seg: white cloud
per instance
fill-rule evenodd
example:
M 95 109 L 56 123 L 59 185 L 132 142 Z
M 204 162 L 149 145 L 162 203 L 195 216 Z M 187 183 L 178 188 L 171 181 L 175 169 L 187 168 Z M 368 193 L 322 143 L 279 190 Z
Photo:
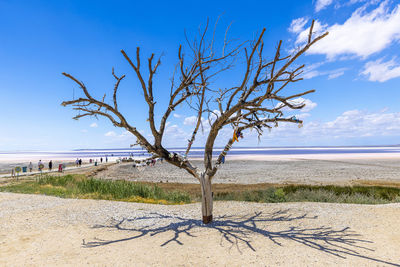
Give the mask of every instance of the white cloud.
M 105 134 L 106 138 L 107 136 L 106 140 L 103 141 L 106 143 L 111 144 L 115 144 L 127 146 L 130 144 L 134 144 L 136 142 L 136 138 L 133 134 L 128 131 L 123 131 L 123 132 L 119 134 L 114 131 L 110 131 Z M 140 133 L 145 136 L 145 134 L 143 131 L 139 130 Z M 151 138 L 147 139 L 151 142 L 152 140 Z
M 348 68 L 340 68 L 332 70 L 328 70 L 322 71 L 316 69 L 326 63 L 324 62 L 318 62 L 320 63 L 315 63 L 310 65 L 304 69 L 304 73 L 302 76 L 302 78 L 306 79 L 310 79 L 319 76 L 328 76 L 328 79 L 333 79 L 342 76 L 347 69 Z
M 363 110 L 351 110 L 344 112 L 335 118 L 329 121 L 309 121 L 310 113 L 301 112 L 295 116 L 299 119 L 305 120 L 303 128 L 298 128 L 296 124 L 290 123 L 279 123 L 278 128 L 272 128 L 271 132 L 265 131 L 262 139 L 267 142 L 273 140 L 277 143 L 296 140 L 326 140 L 322 143 L 329 141 L 351 138 L 377 137 L 400 136 L 400 112 L 391 112 L 387 109 L 383 109 L 377 112 L 370 112 Z M 165 146 L 185 147 L 191 135 L 191 131 L 187 131 L 179 125 L 175 124 L 166 128 L 166 135 L 163 142 Z M 223 146 L 232 135 L 233 130 L 229 127 L 224 127 L 219 134 L 216 143 L 217 146 Z M 135 141 L 127 138 L 135 138 L 128 132 L 124 132 L 120 134 L 113 132 L 110 142 L 119 142 L 132 143 Z M 255 145 L 257 141 L 257 132 L 249 130 L 244 133 L 245 138 L 240 141 L 240 145 Z M 206 140 L 209 131 L 205 129 L 204 134 L 201 130 L 196 137 L 195 146 L 203 146 Z M 308 109 L 315 108 L 316 104 L 307 99 L 296 99 L 297 103 L 309 102 Z
M 185 118 L 183 123 L 185 124 L 183 125 L 187 125 L 194 126 L 196 124 L 197 118 L 196 116 L 189 116 L 191 117 L 187 117 Z
M 321 72 L 317 70 L 316 69 L 326 63 L 322 62 L 318 62 L 307 66 L 304 68 L 304 72 L 302 76 L 302 78 L 306 79 L 310 79 L 321 75 Z
M 367 136 L 375 136 L 398 135 L 400 128 L 400 113 L 389 113 L 383 112 L 373 113 L 369 113 L 365 111 L 355 110 L 351 110 L 345 112 L 334 120 L 329 122 L 324 123 L 322 128 L 328 132 L 332 132 L 336 135 L 348 137 Z
M 323 9 L 330 5 L 331 3 L 332 5 L 333 0 L 317 0 L 315 7 L 315 11 L 318 12 Z
M 175 113 L 174 112 L 173 117 L 178 118 L 182 117 L 181 116 L 180 114 Z
M 332 138 L 337 139 L 343 139 L 368 137 L 377 138 L 381 137 L 386 138 L 390 136 L 400 136 L 400 112 L 390 112 L 386 109 L 378 112 L 371 112 L 360 110 L 350 110 L 343 113 L 333 120 L 324 122 L 313 121 L 305 122 L 303 127 L 299 129 L 294 123 L 280 123 L 278 128 L 272 128 L 271 132 L 263 136 L 263 140 L 270 142 L 271 139 L 278 143 L 287 140 L 303 140 L 307 139 L 312 140 L 326 140 L 321 142 L 326 144 L 327 140 L 332 141 Z M 302 120 L 301 114 L 295 116 Z
M 311 79 L 315 77 L 320 76 L 321 74 L 320 72 L 316 70 L 311 70 L 313 71 L 308 71 L 303 74 L 302 78 L 307 79 Z
M 185 136 L 187 135 L 182 129 L 182 128 L 175 124 L 174 125 L 168 126 L 165 131 L 165 133 L 169 135 L 179 136 L 183 137 L 181 136 Z
M 300 113 L 302 114 L 298 114 L 296 115 L 297 119 L 303 120 L 311 116 L 311 114 L 309 113 Z
M 123 132 L 119 135 L 117 136 L 120 138 L 124 138 L 122 139 L 128 138 L 132 138 L 133 136 L 133 134 L 132 133 L 128 131 L 125 131 Z
M 317 103 L 313 102 L 309 99 L 305 99 L 300 97 L 301 98 L 298 98 L 292 101 L 296 101 L 299 104 L 304 103 L 305 105 L 306 106 L 301 109 L 301 112 L 308 112 L 315 108 L 317 105 Z
M 182 129 L 179 125 L 175 124 L 170 126 L 166 127 L 165 133 L 165 137 L 163 140 L 163 145 L 168 146 L 182 147 L 186 147 L 188 143 L 188 141 L 187 141 L 190 137 L 190 133 L 187 132 Z
M 197 122 L 197 116 L 189 116 L 191 117 L 186 117 L 184 120 L 184 125 L 193 126 L 195 126 Z M 204 118 L 202 116 L 201 121 L 201 122 L 204 126 L 206 122 L 208 125 L 208 121 Z
M 295 19 L 292 21 L 290 26 L 288 30 L 291 32 L 295 33 L 299 33 L 303 31 L 304 29 L 305 24 L 308 22 L 308 18 L 303 17 L 301 18 Z
M 114 137 L 118 135 L 113 131 L 108 131 L 110 132 L 105 133 L 105 136 L 110 137 Z
M 328 24 L 320 24 L 322 23 L 318 20 L 315 20 L 314 24 L 313 31 L 314 36 L 320 35 L 327 31 L 327 27 L 328 29 Z M 296 45 L 301 45 L 308 41 L 309 29 L 309 27 L 306 28 L 308 29 L 305 29 L 299 33 L 295 42 Z M 318 41 L 317 44 L 321 42 L 323 41 Z M 314 47 L 317 45 L 315 44 L 313 47 Z M 326 36 L 325 40 L 327 38 Z
M 371 81 L 385 82 L 385 81 L 398 77 L 400 77 L 400 64 L 397 64 L 394 59 L 385 62 L 384 63 L 382 58 L 375 61 L 370 61 L 365 64 L 364 69 L 361 73 L 362 74 L 368 76 L 368 80 Z
M 400 39 L 400 4 L 396 5 L 392 10 L 388 7 L 388 1 L 383 1 L 378 7 L 368 12 L 367 9 L 370 3 L 368 3 L 358 9 L 342 24 L 336 24 L 329 26 L 317 20 L 315 22 L 314 30 L 317 35 L 325 31 L 329 31 L 329 35 L 312 46 L 307 53 L 312 54 L 325 54 L 330 61 L 338 56 L 349 55 L 353 55 L 364 58 L 381 51 Z M 297 45 L 305 43 L 307 39 L 309 28 L 298 34 L 296 41 Z
M 343 75 L 344 75 L 344 70 L 339 70 L 341 71 L 334 72 L 328 75 L 328 79 L 331 80 L 329 79 L 334 79 L 339 77 Z
M 95 128 L 99 127 L 98 126 L 97 123 L 93 122 L 95 123 L 90 124 L 90 127 Z

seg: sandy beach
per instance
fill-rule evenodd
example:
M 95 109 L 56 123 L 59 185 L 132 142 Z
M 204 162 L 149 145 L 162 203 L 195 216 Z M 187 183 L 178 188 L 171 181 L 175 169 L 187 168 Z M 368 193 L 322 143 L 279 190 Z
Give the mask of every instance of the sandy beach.
M 103 266 L 238 266 L 268 266 L 272 265 L 297 266 L 400 266 L 400 235 L 398 229 L 398 220 L 400 216 L 400 204 L 376 205 L 364 205 L 313 203 L 293 203 L 267 204 L 236 202 L 215 202 L 215 221 L 210 225 L 203 225 L 200 220 L 200 203 L 186 205 L 172 206 L 88 200 L 66 199 L 44 196 L 0 193 L 0 266 L 84 266 L 88 265 Z

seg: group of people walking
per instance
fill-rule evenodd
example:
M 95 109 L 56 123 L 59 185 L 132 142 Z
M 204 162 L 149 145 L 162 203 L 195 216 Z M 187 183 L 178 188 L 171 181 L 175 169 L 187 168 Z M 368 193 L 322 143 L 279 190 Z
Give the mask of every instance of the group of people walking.
M 40 171 L 44 170 L 45 165 L 44 164 L 40 159 L 37 164 L 38 171 Z M 51 171 L 52 171 L 53 167 L 53 163 L 51 159 L 48 163 L 48 170 Z M 28 166 L 29 172 L 32 172 L 33 170 L 33 166 L 32 162 L 29 162 Z
M 25 173 L 28 172 L 32 172 L 35 168 L 34 164 L 30 161 L 29 164 L 24 166 L 23 167 L 19 166 L 16 167 L 11 169 L 11 175 L 12 177 L 16 176 L 21 172 Z M 49 172 L 53 171 L 54 164 L 52 160 L 51 160 L 46 163 L 45 163 L 41 160 L 40 159 L 37 163 L 37 167 L 36 165 L 38 171 L 41 172 L 45 170 L 46 166 Z M 59 172 L 63 172 L 66 168 L 66 164 L 61 163 L 59 164 L 58 165 L 58 170 Z M 81 167 L 84 160 L 77 158 L 75 162 L 76 167 Z M 89 163 L 94 163 L 95 166 L 99 165 L 98 164 L 98 159 L 91 159 L 90 158 Z M 100 163 L 103 163 L 103 159 L 105 159 L 106 164 L 108 162 L 108 158 L 106 155 L 104 158 L 102 157 L 99 159 Z
M 41 159 L 39 160 L 37 164 L 38 171 L 40 171 L 44 170 L 45 166 Z M 81 167 L 84 160 L 77 158 L 75 162 L 75 166 L 77 167 Z M 53 167 L 53 163 L 51 159 L 47 164 L 49 172 L 50 171 L 52 171 Z M 33 170 L 33 165 L 31 161 L 28 166 L 29 172 L 32 172 Z M 97 159 L 94 160 L 90 158 L 89 163 L 97 163 Z M 61 167 L 64 169 L 66 168 L 65 164 L 58 164 L 63 166 Z M 100 160 L 101 164 L 103 162 L 103 158 L 101 156 Z M 106 155 L 105 160 L 105 162 L 108 162 L 108 158 Z M 60 171 L 60 168 L 59 169 Z

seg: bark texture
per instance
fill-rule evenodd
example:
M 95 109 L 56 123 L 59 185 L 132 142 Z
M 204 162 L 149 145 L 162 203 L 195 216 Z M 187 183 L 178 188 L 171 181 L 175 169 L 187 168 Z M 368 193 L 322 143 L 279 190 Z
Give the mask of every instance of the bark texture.
M 208 223 L 212 222 L 213 203 L 213 199 L 211 181 L 210 177 L 205 173 L 200 174 L 200 181 L 202 196 L 202 213 L 203 223 L 207 224 Z

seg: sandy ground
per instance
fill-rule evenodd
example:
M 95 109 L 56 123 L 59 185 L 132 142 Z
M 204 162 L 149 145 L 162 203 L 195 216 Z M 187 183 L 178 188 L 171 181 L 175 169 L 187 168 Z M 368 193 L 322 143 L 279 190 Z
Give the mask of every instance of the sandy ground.
M 229 183 L 252 184 L 262 183 L 295 184 L 334 184 L 347 185 L 357 183 L 357 181 L 380 181 L 388 183 L 400 183 L 400 159 L 386 158 L 374 159 L 372 158 L 360 159 L 308 159 L 274 160 L 269 161 L 257 160 L 230 160 L 223 164 L 213 179 L 213 183 Z M 112 179 L 123 179 L 137 181 L 181 183 L 199 183 L 193 177 L 184 170 L 166 163 L 158 163 L 153 167 L 149 167 L 133 168 L 131 163 L 126 164 L 118 164 L 111 166 L 105 171 L 99 172 L 96 176 L 97 178 Z M 201 169 L 201 161 L 193 162 Z
M 398 226 L 400 215 L 400 204 L 374 205 L 360 205 L 317 203 L 291 203 L 269 204 L 234 202 L 216 202 L 214 211 L 215 221 L 210 225 L 204 225 L 199 221 L 200 207 L 199 203 L 179 206 L 169 206 L 105 201 L 66 199 L 44 196 L 0 193 L 0 266 L 84 266 L 88 265 L 101 266 L 280 266 L 400 266 L 400 233 Z

